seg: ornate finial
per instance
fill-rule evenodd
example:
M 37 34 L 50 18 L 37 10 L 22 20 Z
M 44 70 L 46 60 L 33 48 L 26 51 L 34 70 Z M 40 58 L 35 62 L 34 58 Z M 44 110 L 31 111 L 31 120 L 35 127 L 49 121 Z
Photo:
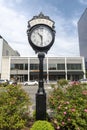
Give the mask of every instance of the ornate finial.
M 47 19 L 52 20 L 48 17 L 50 16 L 45 16 L 41 11 L 40 14 L 36 16 L 33 17 L 32 20 L 35 19 L 39 19 L 37 18 L 43 19 Z
M 41 18 L 45 16 L 44 15 L 41 11 L 40 14 L 37 16 Z

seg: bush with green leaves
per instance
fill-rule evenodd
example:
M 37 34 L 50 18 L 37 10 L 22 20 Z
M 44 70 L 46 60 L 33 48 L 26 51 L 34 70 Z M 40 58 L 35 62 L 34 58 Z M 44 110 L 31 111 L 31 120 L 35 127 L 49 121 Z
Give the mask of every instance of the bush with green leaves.
M 3 91 L 0 91 L 0 129 L 3 130 L 19 130 L 24 127 L 27 122 L 27 115 L 28 117 L 30 113 L 29 112 L 30 99 L 28 95 L 25 92 L 20 86 L 8 85 L 7 87 L 3 88 Z
M 31 130 L 54 130 L 54 128 L 51 123 L 47 122 L 48 121 L 44 121 L 38 120 L 40 121 L 36 121 L 30 129 Z
M 63 87 L 67 85 L 68 85 L 68 81 L 65 79 L 61 79 L 57 81 L 57 83 L 59 87 Z
M 54 112 L 53 115 L 52 121 L 56 129 L 61 130 L 86 130 L 87 128 L 87 87 L 85 87 L 81 85 L 71 85 L 73 86 L 68 86 L 68 88 L 66 88 L 66 91 L 63 91 L 63 89 L 61 87 L 53 90 L 53 93 L 52 91 L 49 97 L 49 101 L 48 99 L 50 107 L 53 111 Z
M 1 82 L 0 87 L 5 87 L 9 84 L 7 82 L 6 83 L 2 83 Z

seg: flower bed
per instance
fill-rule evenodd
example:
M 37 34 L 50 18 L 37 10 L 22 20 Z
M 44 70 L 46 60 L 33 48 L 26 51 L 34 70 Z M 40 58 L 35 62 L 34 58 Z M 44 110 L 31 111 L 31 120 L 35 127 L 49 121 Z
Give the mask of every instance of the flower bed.
M 53 124 L 54 124 L 56 130 L 86 130 L 87 128 L 87 88 L 85 86 L 79 85 L 71 85 L 73 86 L 68 86 L 65 91 L 65 87 L 63 92 L 63 88 L 55 88 L 51 93 L 49 97 L 49 103 L 50 107 L 53 111 L 54 113 L 52 119 L 51 119 Z
M 49 98 L 48 98 L 50 110 L 52 110 L 51 116 L 47 114 L 47 121 L 49 121 L 52 125 L 52 129 L 59 130 L 86 130 L 87 128 L 87 87 L 86 85 L 82 85 L 78 84 L 80 85 L 76 85 L 68 86 L 68 87 L 64 85 L 64 87 L 60 85 L 59 87 L 54 87 L 53 85 L 53 88 L 50 94 L 49 93 Z M 34 117 L 31 118 L 29 111 L 30 101 L 29 95 L 26 94 L 24 90 L 22 90 L 20 86 L 14 86 L 10 85 L 12 86 L 8 86 L 5 88 L 1 89 L 0 94 L 0 129 L 6 130 L 4 129 L 13 130 L 27 130 L 31 128 L 33 128 L 33 126 L 36 121 Z M 38 129 L 40 126 L 43 130 L 45 129 L 49 129 L 49 127 L 50 127 L 48 122 L 45 122 L 45 127 L 39 123 L 39 127 L 38 125 L 34 126 L 34 129 Z M 42 123 L 44 123 L 43 121 Z M 54 125 L 54 129 L 53 127 Z

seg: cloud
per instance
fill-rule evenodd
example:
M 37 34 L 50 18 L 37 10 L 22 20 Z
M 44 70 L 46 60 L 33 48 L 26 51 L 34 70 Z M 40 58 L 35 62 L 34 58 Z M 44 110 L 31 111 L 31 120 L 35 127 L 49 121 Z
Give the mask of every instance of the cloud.
M 87 0 L 79 0 L 79 2 L 85 5 L 87 5 Z
M 51 55 L 52 53 L 59 56 L 79 56 L 79 48 L 78 39 L 77 26 L 77 22 L 78 20 L 76 16 L 71 19 L 68 19 L 67 17 L 67 19 L 63 17 L 61 17 L 61 14 L 60 16 L 56 16 L 56 20 L 55 18 L 56 24 L 56 36 L 54 45 L 51 51 L 50 50 Z
M 10 44 L 12 48 L 19 51 L 20 54 L 20 51 L 22 56 L 23 54 L 23 49 L 24 51 L 24 55 L 26 55 L 27 51 L 28 51 L 28 55 L 30 54 L 29 51 L 25 48 L 27 48 L 27 45 L 30 45 L 28 43 L 26 29 L 27 31 L 27 20 L 25 16 L 13 10 L 12 9 L 5 6 L 1 4 L 0 7 L 0 35 L 2 35 L 5 40 L 6 38 L 6 41 Z
M 18 50 L 22 57 L 23 56 L 31 56 L 35 54 L 33 50 L 30 46 L 27 39 L 27 35 L 26 32 L 27 28 L 27 24 L 28 18 L 24 15 L 23 15 L 21 11 L 19 12 L 16 10 L 5 5 L 5 0 L 0 0 L 0 35 L 2 35 L 7 41 L 11 46 L 13 49 Z M 63 56 L 79 55 L 78 41 L 77 36 L 77 28 L 76 21 L 77 23 L 77 18 L 75 17 L 71 19 L 67 19 L 63 17 L 61 11 L 58 11 L 58 9 L 54 7 L 50 6 L 50 9 L 53 9 L 55 13 L 53 13 L 54 15 L 51 14 L 52 11 L 50 10 L 48 13 L 52 20 L 53 19 L 55 21 L 55 25 L 56 33 L 55 42 L 53 46 L 49 52 L 48 54 L 52 55 Z M 17 3 L 17 4 L 22 2 L 22 0 L 9 0 L 9 5 L 11 5 L 15 3 Z M 33 16 L 31 18 L 32 10 L 28 10 L 28 17 L 31 19 Z M 37 15 L 39 14 L 34 14 Z
M 18 4 L 22 3 L 23 0 L 8 0 L 8 2 L 5 1 L 7 0 L 0 0 L 0 4 L 5 5 L 10 5 L 8 6 L 12 5 L 16 4 L 14 3 Z
M 15 39 L 15 41 L 21 41 L 19 40 L 23 41 L 23 37 L 21 37 L 21 34 L 24 34 L 24 32 L 27 33 L 25 32 L 26 26 L 26 19 L 21 13 L 20 15 L 16 12 L 10 9 L 3 6 L 0 6 L 0 18 L 1 16 L 0 21 L 0 33 L 3 33 L 6 37 L 6 34 L 8 38 L 9 37 L 11 39 Z

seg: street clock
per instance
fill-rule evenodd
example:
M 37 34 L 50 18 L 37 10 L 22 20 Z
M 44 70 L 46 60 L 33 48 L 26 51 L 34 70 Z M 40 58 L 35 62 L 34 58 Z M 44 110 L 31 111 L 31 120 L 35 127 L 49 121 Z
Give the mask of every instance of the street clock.
M 51 20 L 50 20 L 48 16 L 44 16 L 41 12 L 38 17 L 37 15 L 36 18 L 34 15 L 34 18 L 28 22 L 28 31 L 27 29 L 28 39 L 31 46 L 35 51 L 36 53 L 41 52 L 45 52 L 46 54 L 52 45 L 53 45 L 55 37 L 54 24 L 55 23 Z
M 43 72 L 43 60 L 45 56 L 45 53 L 47 53 L 49 49 L 50 49 L 54 42 L 55 37 L 54 22 L 55 21 L 52 21 L 48 16 L 44 16 L 41 12 L 38 16 L 34 16 L 29 22 L 28 20 L 28 28 L 27 32 L 28 38 L 29 43 L 33 49 L 34 49 L 37 54 L 38 52 L 39 64 L 39 86 L 38 90 L 36 94 L 36 120 L 45 120 L 46 118 L 46 95 L 44 87 Z

